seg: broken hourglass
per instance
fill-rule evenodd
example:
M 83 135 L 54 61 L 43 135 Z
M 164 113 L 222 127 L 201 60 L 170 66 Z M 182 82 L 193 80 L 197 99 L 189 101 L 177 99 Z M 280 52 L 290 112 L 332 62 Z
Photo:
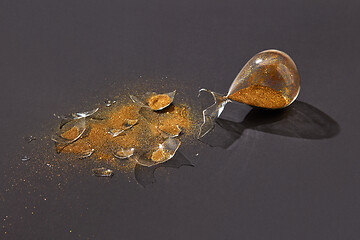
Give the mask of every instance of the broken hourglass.
M 203 120 L 198 137 L 202 137 L 212 130 L 215 124 L 215 120 L 220 116 L 226 104 L 233 101 L 243 103 L 255 107 L 267 109 L 280 109 L 288 106 L 295 100 L 299 93 L 300 89 L 300 77 L 296 66 L 293 60 L 284 52 L 277 50 L 265 50 L 252 57 L 241 70 L 232 83 L 227 94 L 223 95 L 206 89 L 201 89 L 199 92 L 205 91 L 211 93 L 214 99 L 215 103 L 203 111 Z

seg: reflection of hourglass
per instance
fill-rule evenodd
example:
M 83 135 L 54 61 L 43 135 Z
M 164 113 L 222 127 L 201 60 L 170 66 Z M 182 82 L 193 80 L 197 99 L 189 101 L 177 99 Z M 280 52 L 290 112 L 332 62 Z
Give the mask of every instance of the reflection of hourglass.
M 209 92 L 214 96 L 215 103 L 203 111 L 204 122 L 200 128 L 199 139 L 207 133 L 214 127 L 214 123 L 217 117 L 219 117 L 225 106 L 230 101 L 234 101 L 257 107 L 268 109 L 278 109 L 283 108 L 289 105 L 295 100 L 299 93 L 300 89 L 300 78 L 295 64 L 291 58 L 285 53 L 278 50 L 267 50 L 257 54 L 250 59 L 237 76 L 231 85 L 227 95 L 226 96 L 204 89 L 199 90 Z

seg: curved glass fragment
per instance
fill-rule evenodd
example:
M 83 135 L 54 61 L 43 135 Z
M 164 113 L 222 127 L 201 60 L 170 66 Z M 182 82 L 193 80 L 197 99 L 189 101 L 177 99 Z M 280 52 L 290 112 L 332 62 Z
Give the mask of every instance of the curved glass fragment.
M 84 159 L 90 157 L 95 151 L 95 149 L 89 149 L 91 150 L 87 150 L 83 152 L 81 156 L 79 156 L 79 159 Z
M 125 132 L 125 131 L 130 129 L 138 123 L 138 121 L 137 119 L 133 120 L 129 119 L 126 119 L 123 124 L 123 126 L 119 129 L 109 129 L 107 133 L 108 133 L 114 137 L 116 137 L 120 135 L 124 135 L 121 133 Z
M 129 158 L 134 155 L 135 148 L 124 148 L 126 149 L 120 148 L 120 150 L 116 151 L 113 153 L 114 157 L 115 157 L 119 159 L 125 159 Z
M 112 170 L 111 169 L 107 169 L 103 167 L 99 168 L 92 169 L 92 174 L 93 172 L 94 176 L 101 177 L 112 177 L 114 174 Z
M 172 138 L 167 138 L 163 143 L 159 144 L 159 146 L 155 148 L 150 151 L 137 156 L 134 156 L 133 159 L 140 165 L 149 167 L 157 165 L 165 162 L 173 158 L 181 143 L 179 140 Z
M 162 136 L 166 138 L 169 137 L 174 138 L 179 136 L 182 130 L 181 129 L 178 125 L 174 126 L 160 125 L 162 126 L 155 126 L 157 130 L 161 133 Z
M 97 112 L 100 109 L 98 108 L 94 109 L 89 111 L 76 113 L 73 113 L 72 115 L 73 119 L 77 119 L 89 117 L 90 116 Z
M 163 110 L 164 109 L 169 106 L 173 102 L 176 92 L 176 90 L 173 91 L 168 93 L 159 94 L 154 92 L 147 93 L 143 96 L 141 97 L 137 97 L 133 95 L 129 96 L 132 101 L 142 107 L 144 107 L 149 108 L 155 111 Z
M 87 129 L 86 120 L 83 118 L 73 122 L 72 126 L 67 128 L 63 128 L 61 131 L 56 134 L 54 134 L 51 138 L 54 142 L 65 145 L 68 145 L 80 139 Z

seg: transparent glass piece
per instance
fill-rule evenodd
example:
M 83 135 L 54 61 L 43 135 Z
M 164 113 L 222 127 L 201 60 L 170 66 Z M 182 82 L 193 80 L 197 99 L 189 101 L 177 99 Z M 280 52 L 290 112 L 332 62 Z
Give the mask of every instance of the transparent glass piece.
M 138 120 L 137 119 L 133 120 L 129 119 L 126 119 L 123 124 L 123 125 L 122 129 L 125 130 L 127 130 L 131 128 L 137 124 L 138 122 Z
M 143 103 L 144 102 L 137 97 L 133 95 L 131 95 L 129 96 L 132 101 L 136 104 L 142 107 L 146 107 L 150 108 L 150 107 Z
M 116 101 L 114 100 L 106 100 L 105 103 L 106 108 L 107 107 L 111 107 L 112 105 L 116 103 Z
M 119 159 L 125 159 L 129 158 L 134 155 L 135 148 L 124 148 L 126 149 L 120 148 L 120 150 L 116 151 L 113 153 L 114 157 L 115 157 Z
M 161 133 L 163 137 L 169 137 L 173 138 L 179 136 L 182 131 L 180 127 L 177 125 L 175 126 L 156 126 L 156 127 L 160 133 Z
M 80 157 L 78 158 L 80 159 L 84 159 L 90 157 L 95 151 L 95 149 L 89 149 L 91 150 L 84 151 Z
M 94 176 L 101 177 L 112 177 L 114 174 L 112 170 L 111 169 L 107 169 L 103 167 L 99 168 L 92 169 L 92 174 L 93 172 Z
M 67 145 L 72 143 L 80 139 L 87 129 L 85 119 L 80 119 L 80 120 L 75 122 L 73 128 L 77 129 L 77 133 L 75 137 L 71 139 L 63 138 L 64 134 L 66 131 L 61 132 L 54 135 L 51 138 L 54 142 Z
M 31 135 L 29 136 L 24 137 L 25 141 L 29 143 L 37 139 L 35 138 L 37 137 L 35 137 Z
M 151 109 L 155 111 L 159 111 L 164 109 L 170 105 L 171 105 L 174 99 L 176 92 L 176 90 L 173 91 L 168 93 L 159 94 L 154 92 L 145 94 L 145 96 L 141 98 L 131 95 L 130 96 L 131 100 L 135 103 L 142 107 L 150 108 Z
M 215 125 L 215 120 L 219 117 L 223 110 L 225 106 L 229 101 L 226 97 L 220 94 L 211 91 L 206 89 L 199 89 L 199 94 L 203 91 L 210 93 L 213 96 L 214 100 L 214 104 L 204 110 L 203 111 L 203 122 L 201 126 L 200 125 L 200 130 L 197 138 L 201 138 L 213 129 Z
M 27 156 L 24 156 L 20 159 L 24 162 L 29 161 L 31 158 Z
M 97 112 L 100 109 L 98 108 L 94 109 L 89 111 L 77 113 L 73 113 L 73 115 L 72 113 L 73 119 L 77 119 L 89 117 L 90 116 Z
M 167 138 L 163 143 L 159 144 L 159 146 L 152 150 L 141 155 L 132 158 L 137 162 L 137 163 L 143 166 L 151 167 L 165 162 L 173 158 L 181 143 L 179 140 L 172 138 Z
M 126 130 L 120 129 L 111 129 L 106 133 L 108 133 L 114 137 L 116 137 L 120 135 L 122 135 L 122 133 Z
M 122 127 L 120 128 L 122 129 L 112 129 L 108 130 L 108 133 L 114 137 L 116 137 L 123 134 L 123 132 L 130 129 L 138 123 L 138 122 L 137 118 L 136 120 L 126 119 L 124 122 Z
M 97 108 L 90 111 L 75 113 L 73 113 L 69 115 L 58 115 L 54 114 L 54 116 L 60 119 L 61 119 L 60 125 L 60 129 L 64 127 L 65 125 L 74 120 L 78 120 L 84 118 L 90 117 L 91 116 L 99 110 L 99 108 Z M 104 120 L 101 118 L 91 117 L 91 119 L 98 120 Z

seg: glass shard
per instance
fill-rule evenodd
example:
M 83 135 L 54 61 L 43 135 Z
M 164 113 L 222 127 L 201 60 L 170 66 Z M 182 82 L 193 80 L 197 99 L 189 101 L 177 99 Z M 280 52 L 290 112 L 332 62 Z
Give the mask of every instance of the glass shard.
M 94 176 L 101 177 L 112 177 L 114 174 L 112 170 L 111 169 L 107 169 L 103 167 L 99 168 L 92 169 L 92 174 L 93 172 Z
M 128 96 L 130 97 L 130 98 L 133 102 L 141 107 L 148 107 L 149 109 L 149 106 L 148 106 L 142 102 L 139 98 L 133 95 Z
M 108 133 L 114 137 L 116 137 L 122 134 L 125 130 L 121 129 L 111 129 L 106 133 Z
M 98 108 L 94 109 L 89 111 L 77 113 L 73 113 L 73 115 L 72 113 L 73 119 L 77 119 L 89 117 L 90 116 L 97 112 L 100 109 Z
M 123 125 L 122 129 L 125 130 L 127 130 L 131 128 L 137 124 L 138 122 L 138 120 L 134 119 L 136 120 L 126 119 L 123 124 Z
M 159 131 L 164 137 L 169 137 L 173 138 L 179 136 L 182 130 L 180 129 L 178 125 L 173 126 L 169 126 L 162 125 L 162 126 L 156 127 Z
M 85 132 L 87 129 L 85 119 L 80 119 L 79 121 L 75 122 L 74 126 L 68 130 L 67 131 L 63 131 L 52 136 L 51 139 L 55 142 L 61 144 L 67 145 L 72 143 L 76 141 L 81 138 L 81 137 Z
M 163 143 L 159 144 L 159 146 L 144 154 L 134 157 L 134 159 L 138 164 L 149 167 L 159 164 L 163 163 L 173 158 L 181 143 L 179 140 L 172 138 L 167 138 Z
M 35 138 L 37 137 L 35 137 L 31 135 L 29 136 L 24 137 L 25 141 L 29 143 L 37 139 Z
M 105 102 L 105 106 L 108 107 L 109 107 L 116 103 L 116 101 L 114 100 L 106 100 Z
M 173 91 L 168 93 L 160 94 L 154 92 L 150 93 L 147 93 L 144 97 L 140 98 L 132 95 L 130 95 L 131 100 L 135 103 L 142 107 L 150 108 L 151 109 L 155 111 L 163 110 L 164 109 L 170 105 L 173 101 L 176 93 L 176 90 Z
M 24 156 L 20 159 L 24 162 L 29 161 L 31 158 L 27 156 Z
M 214 102 L 215 100 L 214 104 L 204 110 L 203 111 L 203 122 L 201 126 L 200 125 L 200 130 L 197 138 L 201 138 L 213 129 L 215 125 L 215 120 L 219 117 L 223 110 L 225 106 L 229 101 L 226 97 L 220 94 L 211 91 L 206 89 L 199 89 L 199 94 L 203 91 L 210 93 L 213 96 Z
M 80 157 L 78 158 L 80 159 L 84 159 L 90 157 L 95 151 L 95 149 L 89 149 L 91 150 L 84 151 Z
M 116 137 L 120 135 L 122 135 L 123 132 L 130 129 L 138 123 L 138 120 L 136 120 L 126 119 L 124 122 L 122 127 L 120 128 L 122 129 L 112 129 L 108 130 L 108 132 L 106 133 L 108 133 L 114 137 Z
M 153 93 L 149 98 L 148 96 L 147 102 L 148 106 L 153 110 L 158 111 L 164 109 L 170 105 L 173 101 L 176 93 L 176 89 L 172 92 L 161 94 Z
M 134 155 L 135 148 L 124 148 L 126 149 L 120 148 L 120 150 L 116 151 L 113 153 L 114 157 L 115 157 L 119 159 L 125 159 L 129 158 Z

